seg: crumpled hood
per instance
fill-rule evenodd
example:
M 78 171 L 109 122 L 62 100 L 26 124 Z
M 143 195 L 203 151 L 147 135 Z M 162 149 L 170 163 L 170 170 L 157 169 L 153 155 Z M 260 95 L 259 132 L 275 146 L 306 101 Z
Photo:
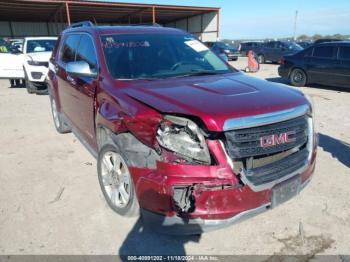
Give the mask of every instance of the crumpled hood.
M 229 119 L 266 113 L 288 109 L 308 103 L 302 93 L 285 85 L 274 83 L 248 76 L 240 72 L 231 74 L 200 77 L 192 77 L 171 79 L 152 81 L 139 81 L 124 89 L 129 96 L 163 113 L 189 115 L 199 117 L 210 131 L 222 131 L 225 120 Z
M 49 52 L 39 52 L 29 53 L 27 54 L 28 58 L 34 60 L 32 61 L 44 62 L 48 62 L 51 56 L 52 52 L 51 51 Z

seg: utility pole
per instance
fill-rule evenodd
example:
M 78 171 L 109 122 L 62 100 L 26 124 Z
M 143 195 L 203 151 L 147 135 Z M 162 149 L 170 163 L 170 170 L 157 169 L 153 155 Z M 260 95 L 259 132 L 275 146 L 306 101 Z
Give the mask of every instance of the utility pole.
M 295 42 L 296 40 L 296 36 L 297 22 L 298 14 L 298 10 L 295 11 L 294 27 L 294 38 L 293 36 L 294 40 Z

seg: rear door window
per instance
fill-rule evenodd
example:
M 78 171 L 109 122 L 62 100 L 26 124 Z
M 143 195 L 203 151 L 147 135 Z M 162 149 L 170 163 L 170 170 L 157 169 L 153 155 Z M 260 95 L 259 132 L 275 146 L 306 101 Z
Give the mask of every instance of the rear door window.
M 315 48 L 314 49 L 313 55 L 314 57 L 323 58 L 332 58 L 334 53 L 334 47 L 332 46 L 320 46 Z
M 305 57 L 309 57 L 312 56 L 313 50 L 313 48 L 307 48 L 309 49 L 305 49 L 304 54 Z
M 340 60 L 350 60 L 350 46 L 341 46 L 339 49 L 339 54 L 338 56 Z
M 60 60 L 65 63 L 74 62 L 77 50 L 77 49 L 81 35 L 79 34 L 75 34 L 73 35 L 69 35 L 66 39 L 64 43 L 60 52 Z
M 81 38 L 78 50 L 77 49 L 76 61 L 84 61 L 88 63 L 92 71 L 96 72 L 97 64 L 97 58 L 95 48 L 92 39 L 89 35 L 85 34 L 84 33 L 81 37 Z

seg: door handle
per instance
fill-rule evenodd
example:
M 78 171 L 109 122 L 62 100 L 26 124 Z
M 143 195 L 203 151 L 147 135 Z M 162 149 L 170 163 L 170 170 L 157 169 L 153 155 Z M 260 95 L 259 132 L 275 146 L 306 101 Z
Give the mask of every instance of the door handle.
M 73 78 L 69 75 L 67 75 L 67 79 L 69 82 L 73 81 Z
M 69 75 L 67 75 L 67 81 L 69 81 L 72 85 L 76 85 L 76 82 L 74 78 Z

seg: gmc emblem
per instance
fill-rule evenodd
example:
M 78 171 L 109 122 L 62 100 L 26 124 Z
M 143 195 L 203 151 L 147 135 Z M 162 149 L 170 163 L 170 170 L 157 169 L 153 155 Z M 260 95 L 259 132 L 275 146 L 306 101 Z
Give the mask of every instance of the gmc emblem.
M 276 134 L 260 137 L 260 146 L 263 148 L 271 147 L 277 145 L 293 142 L 297 139 L 296 138 L 291 136 L 296 134 L 296 132 L 294 131 L 288 131 L 290 132 L 279 133 L 281 134 Z

